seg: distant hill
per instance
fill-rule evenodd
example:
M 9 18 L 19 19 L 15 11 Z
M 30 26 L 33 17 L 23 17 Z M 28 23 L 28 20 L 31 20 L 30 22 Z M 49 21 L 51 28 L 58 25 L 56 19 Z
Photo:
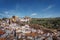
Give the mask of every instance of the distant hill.
M 55 17 L 57 18 L 32 18 L 31 24 L 36 24 L 43 25 L 45 27 L 50 28 L 59 29 L 60 27 L 60 17 Z

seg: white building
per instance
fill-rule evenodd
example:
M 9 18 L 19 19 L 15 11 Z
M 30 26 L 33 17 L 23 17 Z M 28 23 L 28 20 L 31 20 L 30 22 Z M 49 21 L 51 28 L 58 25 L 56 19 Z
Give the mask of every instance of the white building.
M 22 32 L 25 33 L 30 33 L 31 31 L 29 25 L 24 25 L 26 26 L 22 26 Z
M 20 19 L 21 22 L 28 22 L 30 20 L 28 19 Z

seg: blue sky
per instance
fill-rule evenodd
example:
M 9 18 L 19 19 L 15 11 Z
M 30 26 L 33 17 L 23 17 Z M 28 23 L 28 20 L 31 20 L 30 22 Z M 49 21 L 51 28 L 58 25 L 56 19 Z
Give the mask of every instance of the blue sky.
M 14 15 L 21 17 L 27 16 L 39 18 L 43 18 L 54 17 L 60 17 L 60 0 L 0 0 L 0 18 L 5 17 L 10 17 Z

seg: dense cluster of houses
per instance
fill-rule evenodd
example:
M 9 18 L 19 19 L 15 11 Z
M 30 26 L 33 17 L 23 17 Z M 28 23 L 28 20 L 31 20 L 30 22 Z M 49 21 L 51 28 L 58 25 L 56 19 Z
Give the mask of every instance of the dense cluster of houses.
M 29 21 L 32 19 L 30 17 L 20 18 L 16 16 L 11 17 L 13 18 L 4 19 L 0 21 L 0 40 L 54 40 L 53 36 L 58 38 L 55 40 L 60 40 L 60 36 L 59 38 L 60 34 L 60 30 L 59 32 L 54 31 L 56 32 L 51 32 L 50 30 L 36 29 L 33 28 L 29 26 Z M 20 25 L 23 23 L 25 25 Z M 26 23 L 25 24 L 25 22 L 26 22 Z

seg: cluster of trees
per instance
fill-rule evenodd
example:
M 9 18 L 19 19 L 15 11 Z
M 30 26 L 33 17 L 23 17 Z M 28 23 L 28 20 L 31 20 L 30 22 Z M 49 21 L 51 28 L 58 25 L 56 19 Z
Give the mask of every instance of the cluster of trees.
M 43 26 L 47 28 L 51 28 L 58 29 L 60 28 L 60 18 L 32 18 L 32 21 L 29 23 L 34 24 L 38 24 Z

